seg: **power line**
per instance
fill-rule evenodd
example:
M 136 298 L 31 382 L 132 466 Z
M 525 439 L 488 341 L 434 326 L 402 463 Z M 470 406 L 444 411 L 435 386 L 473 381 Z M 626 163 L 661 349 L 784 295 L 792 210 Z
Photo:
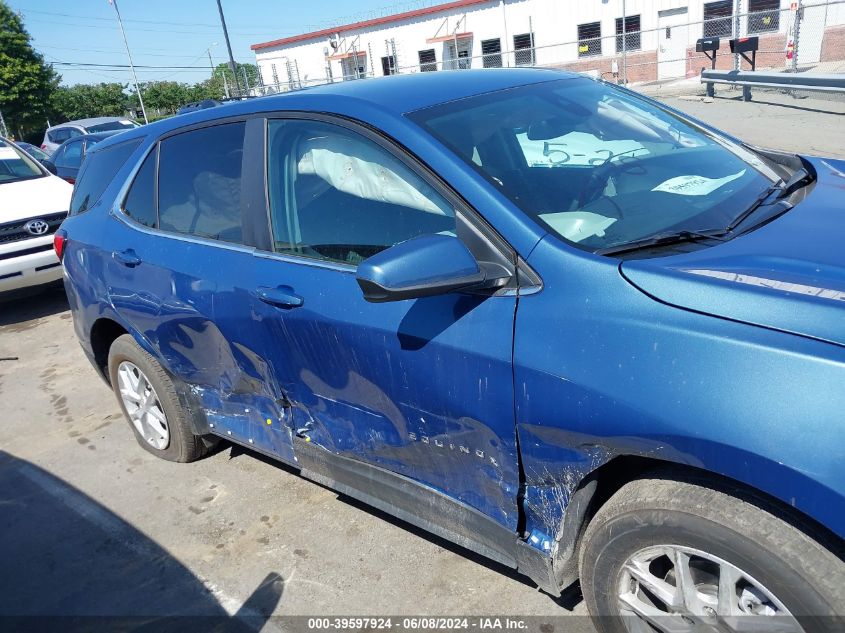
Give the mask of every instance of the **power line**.
M 64 50 L 78 52 L 96 53 L 119 54 L 125 52 L 115 49 L 88 49 L 42 45 L 37 45 L 37 49 L 43 49 Z M 191 58 L 196 57 L 193 55 L 184 55 L 161 53 L 148 53 L 144 52 L 143 56 L 156 57 L 181 58 Z M 160 50 L 162 49 L 137 49 L 133 48 L 134 51 Z
M 77 62 L 69 62 L 55 61 L 50 63 L 60 66 L 77 67 L 110 68 L 131 68 L 129 64 L 107 64 L 99 63 Z M 171 70 L 178 69 L 201 70 L 208 70 L 208 66 L 180 66 L 176 65 L 166 66 L 144 65 L 135 65 L 135 68 L 140 69 Z

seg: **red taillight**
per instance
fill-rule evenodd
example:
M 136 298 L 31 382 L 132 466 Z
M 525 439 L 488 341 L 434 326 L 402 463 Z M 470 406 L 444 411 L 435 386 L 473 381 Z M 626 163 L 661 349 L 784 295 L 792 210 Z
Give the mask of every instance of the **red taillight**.
M 43 144 L 39 147 L 43 150 L 46 150 L 46 146 L 47 147 L 45 143 L 41 143 Z
M 65 177 L 64 179 L 69 183 L 71 184 L 75 184 L 75 178 L 69 177 Z
M 65 248 L 67 241 L 67 236 L 64 230 L 58 230 L 54 236 L 53 244 L 55 253 L 60 261 L 62 260 Z

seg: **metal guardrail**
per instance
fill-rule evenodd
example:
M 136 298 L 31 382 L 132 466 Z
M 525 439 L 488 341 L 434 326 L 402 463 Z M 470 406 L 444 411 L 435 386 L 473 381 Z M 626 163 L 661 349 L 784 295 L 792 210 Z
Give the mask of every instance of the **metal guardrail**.
M 845 92 L 845 74 L 821 74 L 776 72 L 703 70 L 701 74 L 701 83 L 711 86 L 716 83 L 727 84 L 733 84 L 743 86 L 744 100 L 748 101 L 751 97 L 750 87 L 772 87 L 806 91 L 834 92 L 839 93 Z

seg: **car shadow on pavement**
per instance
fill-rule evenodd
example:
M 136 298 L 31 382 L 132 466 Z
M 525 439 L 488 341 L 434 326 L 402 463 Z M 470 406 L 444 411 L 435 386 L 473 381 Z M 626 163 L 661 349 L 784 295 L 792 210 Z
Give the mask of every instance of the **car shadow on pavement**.
M 64 288 L 60 285 L 53 284 L 40 289 L 12 291 L 0 294 L 0 326 L 19 324 L 67 311 L 69 307 Z
M 0 578 L 0 631 L 80 630 L 185 631 L 259 631 L 277 607 L 283 592 L 283 578 L 270 572 L 238 611 L 231 616 L 208 586 L 158 544 L 118 516 L 71 485 L 36 466 L 0 450 L 0 560 L 4 566 Z

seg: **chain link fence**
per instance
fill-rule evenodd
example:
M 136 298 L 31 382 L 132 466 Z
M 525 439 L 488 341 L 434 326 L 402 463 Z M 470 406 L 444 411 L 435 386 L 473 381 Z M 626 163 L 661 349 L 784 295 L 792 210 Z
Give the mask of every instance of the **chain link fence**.
M 778 8 L 780 3 L 766 0 L 724 0 L 704 4 L 704 21 L 689 21 L 687 11 L 661 12 L 660 27 L 649 29 L 639 29 L 639 16 L 617 21 L 615 34 L 604 35 L 579 25 L 578 39 L 536 46 L 533 32 L 515 40 L 511 51 L 484 45 L 493 40 L 482 42 L 481 55 L 471 55 L 472 44 L 456 34 L 453 41 L 444 41 L 443 60 L 415 52 L 414 56 L 397 54 L 397 41 L 385 40 L 383 50 L 373 51 L 374 46 L 350 47 L 341 60 L 339 73 L 327 57 L 324 76 L 301 78 L 298 60 L 283 57 L 269 67 L 260 68 L 258 84 L 249 88 L 252 95 L 264 95 L 301 89 L 321 84 L 378 77 L 386 75 L 477 68 L 532 66 L 565 69 L 629 85 L 659 84 L 698 77 L 702 68 L 711 68 L 711 60 L 696 50 L 696 39 L 721 37 L 721 46 L 716 57 L 716 69 L 750 69 L 749 63 L 730 51 L 728 39 L 757 36 L 759 43 L 756 58 L 756 69 L 795 71 L 818 67 L 827 72 L 845 71 L 845 0 L 811 0 L 791 3 L 790 8 Z M 762 10 L 735 12 L 736 5 Z

